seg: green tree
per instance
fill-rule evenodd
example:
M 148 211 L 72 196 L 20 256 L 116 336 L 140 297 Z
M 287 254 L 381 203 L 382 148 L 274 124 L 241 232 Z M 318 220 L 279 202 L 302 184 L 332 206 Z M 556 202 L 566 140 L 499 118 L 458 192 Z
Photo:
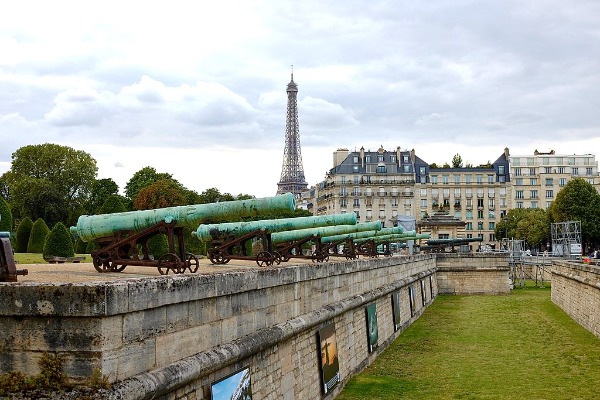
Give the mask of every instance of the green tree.
M 31 232 L 33 225 L 33 221 L 29 217 L 25 217 L 19 224 L 17 230 L 16 241 L 15 252 L 19 253 L 23 253 L 27 252 L 27 248 Z
M 155 168 L 147 166 L 136 172 L 128 182 L 125 188 L 125 193 L 126 197 L 133 201 L 137 196 L 140 191 L 146 187 L 159 180 L 168 179 L 173 179 L 172 175 L 167 173 L 158 173 Z
M 218 203 L 216 202 L 232 201 L 236 199 L 230 194 L 228 193 L 221 193 L 218 189 L 213 187 L 205 190 L 199 196 L 200 200 L 199 204 Z
M 33 220 L 45 216 L 47 221 L 62 221 L 71 222 L 75 220 L 88 197 L 97 173 L 96 160 L 86 152 L 55 144 L 46 143 L 39 145 L 30 145 L 19 148 L 12 155 L 11 168 L 5 177 L 10 195 L 9 201 L 14 211 L 17 210 L 19 217 L 30 216 Z
M 104 202 L 98 210 L 97 214 L 107 214 L 118 213 L 128 211 L 123 202 L 128 200 L 117 194 L 113 194 L 106 197 Z
M 576 178 L 570 180 L 558 193 L 548 210 L 552 222 L 581 221 L 581 227 L 582 241 L 588 246 L 597 246 L 600 242 L 600 196 L 594 187 L 584 179 L 580 178 Z
M 458 153 L 456 154 L 455 154 L 452 160 L 452 168 L 461 168 L 463 167 L 463 163 L 462 158 Z
M 45 241 L 46 238 L 50 231 L 44 220 L 39 217 L 33 224 L 27 248 L 27 253 L 42 253 Z
M 546 211 L 537 207 L 536 209 L 525 209 L 523 216 L 517 223 L 517 238 L 525 241 L 530 247 L 537 248 L 544 244 L 548 241 L 550 234 L 550 220 Z
M 520 220 L 524 218 L 527 209 L 521 208 L 518 208 L 509 210 L 505 217 L 500 221 L 496 224 L 495 231 L 495 236 L 498 238 L 514 238 L 518 239 L 518 224 Z
M 7 201 L 2 197 L 0 197 L 0 231 L 12 232 L 12 226 L 13 222 L 12 213 L 9 205 Z
M 89 215 L 100 214 L 99 210 L 102 206 L 108 197 L 112 195 L 118 195 L 118 186 L 114 180 L 110 178 L 106 178 L 94 181 L 91 187 L 90 194 L 86 207 L 86 211 Z
M 43 248 L 43 257 L 50 257 L 55 256 L 58 257 L 74 257 L 74 248 L 72 238 L 64 224 L 60 222 L 55 225 L 47 236 Z

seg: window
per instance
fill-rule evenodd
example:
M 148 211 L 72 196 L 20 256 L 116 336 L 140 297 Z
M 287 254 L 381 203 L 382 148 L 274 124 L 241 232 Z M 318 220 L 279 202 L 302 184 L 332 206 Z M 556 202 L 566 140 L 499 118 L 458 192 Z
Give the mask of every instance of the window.
M 465 226 L 465 229 L 468 231 L 472 231 L 473 229 L 473 227 L 472 222 L 467 222 Z
M 360 199 L 356 198 L 353 201 L 353 206 L 355 207 L 359 207 L 360 205 Z
M 353 172 L 355 172 L 355 173 L 359 171 L 359 167 L 358 165 L 354 165 L 353 168 Z
M 396 198 L 392 198 L 391 200 L 391 204 L 393 207 L 397 207 L 398 205 L 398 199 Z
M 478 208 L 482 208 L 483 207 L 484 199 L 482 198 L 478 198 L 477 201 L 477 206 Z
M 538 204 L 537 201 L 532 201 L 531 204 L 531 208 L 533 209 L 538 208 Z
M 355 163 L 355 164 L 359 162 L 359 157 L 357 156 L 353 156 L 353 163 Z
M 533 176 L 536 175 L 536 169 L 534 168 L 529 168 L 529 175 Z
M 500 207 L 504 208 L 505 206 L 506 208 L 506 198 L 500 198 Z
M 493 188 L 488 188 L 488 197 L 491 198 L 495 197 L 495 189 Z
M 551 167 L 544 167 L 544 173 L 548 174 L 551 173 Z
M 461 189 L 459 188 L 455 188 L 454 191 L 454 197 L 456 198 L 460 198 L 461 196 Z
M 506 189 L 505 187 L 501 187 L 499 190 L 499 195 L 502 197 L 506 196 Z
M 476 177 L 476 183 L 478 184 L 482 184 L 482 180 L 483 178 L 481 174 L 477 174 Z
M 390 162 L 396 162 L 396 156 L 394 155 L 390 155 Z
M 425 175 L 426 173 L 426 168 L 424 166 L 420 166 L 422 167 L 419 167 L 419 171 L 420 175 Z
M 560 187 L 564 187 L 566 185 L 567 179 L 565 178 L 560 178 L 559 181 L 559 185 Z
M 421 187 L 420 192 L 421 197 L 426 197 L 427 195 L 427 190 L 426 188 L 422 188 Z
M 443 194 L 443 198 L 448 199 L 450 196 L 450 189 L 446 188 L 444 188 L 442 192 Z
M 504 165 L 500 165 L 499 167 L 498 165 L 498 173 L 499 175 L 503 175 L 505 174 L 505 170 Z
M 589 167 L 587 167 L 586 170 L 586 175 L 592 175 L 593 173 L 593 168 Z
M 461 211 L 459 210 L 457 211 L 455 211 L 454 216 L 455 218 L 460 219 L 461 219 Z
M 491 210 L 489 210 L 488 213 L 488 218 L 493 219 L 495 218 L 495 211 Z
M 384 162 L 384 156 L 382 155 L 378 155 L 378 162 Z
M 465 175 L 465 181 L 468 185 L 469 184 L 472 182 L 472 175 L 468 174 L 469 175 Z
M 565 167 L 558 167 L 558 173 L 560 174 L 564 174 L 565 172 Z
M 522 186 L 523 184 L 523 178 L 516 178 L 515 180 L 515 184 L 519 186 Z
M 477 218 L 478 218 L 482 219 L 483 217 L 483 210 L 478 210 L 477 213 Z
M 359 177 L 358 175 L 354 175 L 353 178 L 353 182 L 354 184 L 358 184 L 359 182 Z
M 340 196 L 346 196 L 347 192 L 346 194 L 346 187 L 342 187 L 340 190 Z
M 572 167 L 572 175 L 576 176 L 579 175 L 579 171 L 578 168 L 574 167 L 573 169 Z
M 403 172 L 406 173 L 410 173 L 411 171 L 411 166 L 409 165 L 403 165 Z
M 354 187 L 356 188 L 353 188 L 353 196 L 359 196 L 360 194 L 359 188 L 358 187 Z
M 546 178 L 545 181 L 545 186 L 553 186 L 553 179 L 551 178 Z
M 527 165 L 530 166 L 535 164 L 535 159 L 533 158 L 527 158 Z
M 425 199 L 421 199 L 421 208 L 427 208 L 427 200 Z
M 472 196 L 472 189 L 470 188 L 466 188 L 466 196 L 467 198 L 471 198 Z
M 466 213 L 466 219 L 473 219 L 473 215 L 472 210 L 467 210 Z
M 489 222 L 489 230 L 494 230 L 495 228 L 495 222 Z
M 495 206 L 495 200 L 493 198 L 489 198 L 488 201 L 488 208 L 493 209 Z
M 536 190 L 531 190 L 530 193 L 530 198 L 534 199 L 538 198 L 538 191 Z
M 490 233 L 489 236 L 489 241 L 491 242 L 495 241 L 495 235 L 494 233 Z
M 376 171 L 378 173 L 385 173 L 387 172 L 386 169 L 385 165 L 380 165 L 382 166 L 377 166 Z
M 438 183 L 437 175 L 431 175 L 430 178 L 431 179 L 431 183 L 436 184 Z
M 460 175 L 454 175 L 454 183 L 456 184 L 460 184 Z M 589 173 L 588 175 L 590 175 Z
M 477 188 L 477 196 L 478 198 L 482 198 L 484 197 L 483 194 L 483 188 Z
M 409 157 L 408 155 L 404 155 L 403 158 L 403 163 L 409 163 Z
M 516 194 L 516 198 L 519 199 L 520 199 L 524 198 L 523 194 L 523 190 L 518 190 L 514 193 Z
M 516 208 L 523 208 L 523 203 L 522 201 L 518 201 L 517 203 L 516 201 Z
M 545 165 L 549 165 L 549 158 L 547 157 L 543 157 L 542 160 L 542 164 Z
M 425 210 L 421 210 L 420 213 L 420 218 L 423 219 L 426 217 L 427 213 L 427 211 Z
M 370 163 L 371 161 L 371 157 L 370 155 L 366 155 L 365 157 L 365 161 L 366 163 Z
M 522 175 L 521 168 L 515 168 L 514 171 L 514 175 L 516 176 L 520 176 Z
M 432 189 L 431 192 L 432 198 L 437 199 L 439 198 L 439 189 Z
M 469 198 L 466 201 L 466 207 L 468 208 L 472 208 L 472 200 L 473 199 Z
M 469 239 L 473 238 L 473 235 L 471 234 L 467 234 L 467 238 Z
M 449 176 L 447 175 L 443 175 L 442 178 L 442 182 L 445 186 L 446 185 L 449 183 Z
M 530 178 L 530 185 L 533 186 L 537 185 L 538 184 L 537 182 L 537 178 Z
M 347 198 L 340 198 L 340 207 L 345 207 L 347 206 L 346 199 Z
M 546 190 L 546 198 L 553 198 L 553 190 Z
M 494 183 L 495 179 L 494 180 L 495 176 L 493 175 L 488 175 L 488 183 Z
M 547 201 L 546 204 L 546 208 L 549 208 L 552 202 L 551 201 Z

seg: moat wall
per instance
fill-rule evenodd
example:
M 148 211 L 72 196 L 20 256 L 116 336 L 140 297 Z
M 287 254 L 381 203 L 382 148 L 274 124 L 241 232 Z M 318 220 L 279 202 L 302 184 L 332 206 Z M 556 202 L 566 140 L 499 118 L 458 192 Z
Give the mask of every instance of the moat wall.
M 441 290 L 440 281 L 447 293 L 463 293 L 469 285 L 476 285 L 474 293 L 508 293 L 508 268 L 503 272 L 489 257 L 457 258 L 437 255 L 418 255 L 410 257 L 395 257 L 315 264 L 288 265 L 283 267 L 239 272 L 226 272 L 207 275 L 196 274 L 127 279 L 121 281 L 80 284 L 0 284 L 0 327 L 0 372 L 17 370 L 32 374 L 37 373 L 37 361 L 43 352 L 59 353 L 65 358 L 65 372 L 72 382 L 84 383 L 96 368 L 114 384 L 112 391 L 114 398 L 210 399 L 211 383 L 242 369 L 248 368 L 253 395 L 259 399 L 311 399 L 335 397 L 349 378 L 364 368 L 425 310 Z M 319 346 L 319 330 L 334 323 L 338 351 L 339 383 L 326 394 L 321 373 L 321 350 Z M 377 341 L 370 350 L 366 308 L 374 305 L 377 322 Z M 483 274 L 495 283 L 486 286 L 473 276 Z M 392 298 L 397 293 L 399 312 L 394 320 Z M 440 276 L 435 258 L 446 270 Z M 460 275 L 461 266 L 470 272 Z M 477 269 L 477 262 L 488 267 Z M 461 288 L 452 290 L 452 282 Z
M 565 311 L 573 319 L 596 336 L 600 338 L 600 267 L 578 263 L 565 261 L 553 261 L 552 270 L 552 276 L 551 297 L 552 301 Z

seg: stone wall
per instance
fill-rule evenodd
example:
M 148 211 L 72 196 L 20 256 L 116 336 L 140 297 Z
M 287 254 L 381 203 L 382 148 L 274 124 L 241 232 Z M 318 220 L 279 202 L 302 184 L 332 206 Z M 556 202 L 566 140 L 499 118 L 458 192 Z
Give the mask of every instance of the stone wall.
M 437 278 L 440 294 L 510 294 L 509 269 L 507 256 L 502 254 L 482 253 L 465 254 L 447 253 L 436 254 Z
M 552 276 L 551 297 L 552 301 L 565 311 L 569 316 L 596 336 L 600 338 L 600 267 L 565 261 L 554 261 L 552 267 Z
M 113 392 L 115 398 L 210 399 L 210 384 L 244 368 L 249 368 L 253 394 L 260 399 L 320 398 L 324 396 L 320 371 L 319 329 L 333 322 L 338 344 L 340 382 L 331 393 L 337 393 L 349 377 L 363 369 L 404 329 L 417 318 L 438 293 L 434 256 L 420 255 L 411 257 L 395 257 L 315 264 L 288 265 L 284 267 L 206 275 L 196 274 L 81 284 L 0 284 L 0 372 L 15 370 L 33 374 L 38 372 L 37 361 L 44 351 L 64 355 L 66 374 L 72 382 L 85 382 L 94 370 L 99 370 L 114 383 Z M 375 303 L 379 335 L 375 350 L 369 353 L 365 308 Z M 393 322 L 392 293 L 399 293 L 401 315 L 395 332 Z M 411 311 L 409 296 L 413 291 L 413 306 Z

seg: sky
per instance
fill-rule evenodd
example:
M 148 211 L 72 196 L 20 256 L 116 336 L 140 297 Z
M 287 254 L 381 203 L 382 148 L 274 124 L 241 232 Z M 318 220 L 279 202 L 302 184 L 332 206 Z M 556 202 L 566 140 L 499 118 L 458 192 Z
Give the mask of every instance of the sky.
M 476 165 L 496 160 L 507 146 L 512 155 L 532 155 L 533 151 L 600 155 L 600 3 L 596 0 L 485 0 L 421 1 L 395 0 L 321 0 L 117 1 L 0 1 L 0 174 L 10 169 L 12 152 L 25 145 L 55 143 L 86 151 L 98 161 L 98 179 L 111 178 L 123 189 L 135 172 L 147 166 L 169 174 L 197 193 L 216 186 L 222 193 L 274 196 L 281 173 L 285 135 L 287 88 L 293 66 L 294 81 L 298 84 L 298 107 L 301 150 L 306 181 L 311 186 L 319 183 L 333 164 L 333 152 L 339 148 L 377 150 L 413 149 L 425 162 L 450 163 L 454 154 L 460 154 L 464 162 Z

